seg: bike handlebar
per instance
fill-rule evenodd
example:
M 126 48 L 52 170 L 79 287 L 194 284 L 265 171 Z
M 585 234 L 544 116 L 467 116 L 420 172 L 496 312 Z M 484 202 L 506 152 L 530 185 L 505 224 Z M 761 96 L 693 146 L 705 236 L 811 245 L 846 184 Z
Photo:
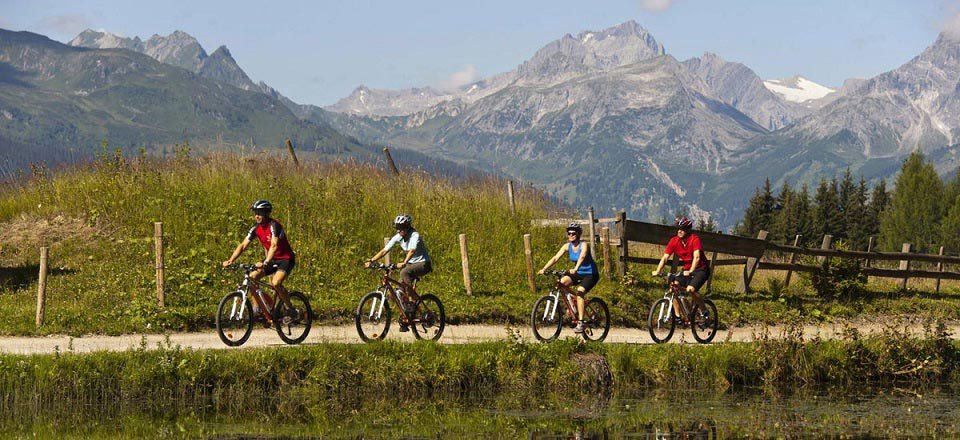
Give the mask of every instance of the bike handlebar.
M 232 264 L 228 266 L 224 267 L 224 270 L 232 270 L 243 271 L 248 273 L 260 269 L 254 264 L 249 264 L 235 263 L 237 264 Z M 271 263 L 271 264 L 263 266 L 264 267 L 273 266 L 277 265 L 275 263 Z
M 372 264 L 366 268 L 371 269 L 375 269 L 373 270 L 380 269 L 389 271 L 391 270 L 395 270 L 397 267 L 397 265 L 392 263 L 390 264 L 374 263 L 370 263 Z
M 568 271 L 557 271 L 553 270 L 555 271 L 545 271 L 543 275 L 548 276 L 546 275 L 553 276 L 559 278 L 566 275 L 569 275 Z

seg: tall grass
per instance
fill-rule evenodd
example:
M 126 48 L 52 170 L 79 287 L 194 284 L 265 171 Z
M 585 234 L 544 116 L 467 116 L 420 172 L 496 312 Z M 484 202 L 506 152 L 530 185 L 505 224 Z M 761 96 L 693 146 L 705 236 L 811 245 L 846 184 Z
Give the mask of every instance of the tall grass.
M 451 322 L 522 320 L 534 298 L 526 288 L 521 235 L 530 231 L 530 219 L 545 217 L 559 208 L 537 191 L 525 186 L 518 190 L 516 214 L 510 213 L 504 180 L 479 177 L 464 181 L 432 176 L 410 169 L 398 178 L 370 166 L 345 163 L 309 163 L 299 170 L 284 159 L 270 157 L 251 158 L 223 154 L 162 160 L 142 158 L 102 160 L 89 169 L 80 169 L 48 177 L 40 175 L 30 184 L 5 190 L 0 197 L 0 223 L 13 224 L 62 217 L 82 219 L 90 228 L 4 243 L 0 253 L 11 269 L 34 270 L 37 246 L 50 244 L 53 274 L 48 282 L 48 320 L 43 332 L 118 332 L 200 328 L 210 326 L 217 300 L 239 282 L 237 275 L 218 269 L 253 223 L 248 207 L 255 199 L 269 199 L 275 206 L 273 217 L 284 224 L 299 262 L 287 285 L 307 293 L 321 319 L 346 320 L 360 296 L 376 287 L 377 275 L 362 268 L 361 263 L 383 246 L 383 238 L 393 234 L 392 219 L 399 213 L 411 213 L 434 258 L 434 272 L 426 277 L 417 290 L 435 293 L 444 301 Z M 11 285 L 0 285 L 0 305 L 18 325 L 0 324 L 0 333 L 30 333 L 32 284 Z M 153 303 L 153 222 L 163 221 L 166 247 L 167 308 L 159 311 Z M 534 234 L 535 264 L 542 264 L 564 238 L 559 230 L 541 229 Z M 467 234 L 475 297 L 466 297 L 463 287 L 457 235 Z M 252 244 L 243 258 L 257 262 L 264 257 L 258 243 Z M 401 257 L 395 248 L 393 262 Z

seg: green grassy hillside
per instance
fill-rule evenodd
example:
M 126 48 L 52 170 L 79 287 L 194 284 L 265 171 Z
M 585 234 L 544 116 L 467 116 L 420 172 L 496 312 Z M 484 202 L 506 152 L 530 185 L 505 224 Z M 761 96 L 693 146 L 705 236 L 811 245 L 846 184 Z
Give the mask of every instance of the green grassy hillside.
M 266 198 L 275 205 L 274 217 L 285 225 L 299 263 L 287 285 L 307 292 L 322 320 L 349 320 L 358 298 L 375 287 L 377 274 L 362 268 L 360 263 L 381 248 L 384 238 L 392 234 L 391 220 L 400 212 L 411 213 L 435 260 L 435 270 L 419 287 L 444 299 L 451 322 L 524 320 L 535 297 L 526 288 L 522 241 L 532 218 L 544 218 L 555 208 L 538 192 L 522 188 L 517 192 L 517 214 L 510 214 L 505 182 L 488 177 L 456 182 L 408 171 L 399 179 L 369 165 L 312 163 L 299 170 L 281 158 L 217 155 L 198 158 L 102 160 L 89 167 L 60 173 L 55 177 L 35 176 L 28 185 L 6 189 L 0 196 L 0 268 L 0 306 L 9 316 L 0 327 L 1 333 L 64 332 L 72 333 L 183 330 L 212 327 L 217 300 L 239 282 L 239 273 L 221 271 L 220 266 L 254 222 L 247 207 L 255 199 Z M 51 273 L 48 285 L 47 325 L 40 331 L 33 328 L 39 246 L 49 244 Z M 166 240 L 167 308 L 158 310 L 155 299 L 153 222 L 163 221 Z M 535 263 L 540 266 L 564 239 L 559 228 L 534 231 Z M 463 287 L 457 235 L 462 233 L 468 236 L 475 296 L 467 298 Z M 265 255 L 259 244 L 254 242 L 240 261 L 257 262 Z

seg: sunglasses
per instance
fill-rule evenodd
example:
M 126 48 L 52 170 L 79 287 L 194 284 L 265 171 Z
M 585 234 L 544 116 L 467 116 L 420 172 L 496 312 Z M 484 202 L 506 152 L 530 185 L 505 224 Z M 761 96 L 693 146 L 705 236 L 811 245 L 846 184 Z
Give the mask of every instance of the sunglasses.
M 566 234 L 569 236 L 574 236 L 579 235 L 575 232 L 567 232 Z

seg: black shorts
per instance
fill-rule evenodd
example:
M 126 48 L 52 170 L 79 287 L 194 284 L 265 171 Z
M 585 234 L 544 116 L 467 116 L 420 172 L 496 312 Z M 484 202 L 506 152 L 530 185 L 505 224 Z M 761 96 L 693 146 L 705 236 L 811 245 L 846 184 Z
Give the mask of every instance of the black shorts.
M 290 259 L 276 260 L 272 260 L 271 263 L 263 268 L 263 274 L 268 276 L 273 274 L 279 271 L 284 271 L 288 276 L 296 265 L 295 257 Z
M 711 269 L 709 267 L 704 269 L 698 269 L 691 272 L 689 276 L 680 276 L 678 279 L 682 286 L 693 286 L 695 290 L 699 292 L 700 288 L 705 284 L 709 277 Z
M 573 275 L 569 275 L 572 280 L 574 285 L 577 285 L 584 288 L 584 293 L 588 292 L 598 283 L 599 279 L 597 274 L 575 274 Z

